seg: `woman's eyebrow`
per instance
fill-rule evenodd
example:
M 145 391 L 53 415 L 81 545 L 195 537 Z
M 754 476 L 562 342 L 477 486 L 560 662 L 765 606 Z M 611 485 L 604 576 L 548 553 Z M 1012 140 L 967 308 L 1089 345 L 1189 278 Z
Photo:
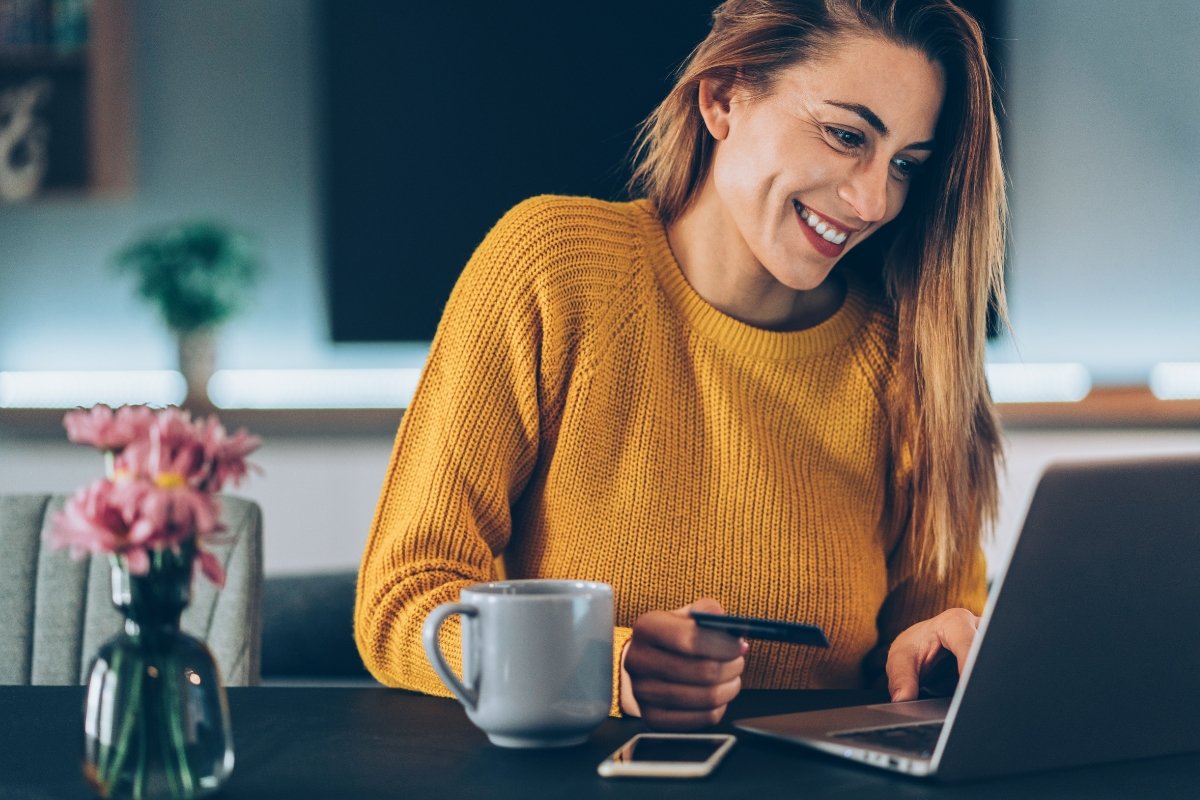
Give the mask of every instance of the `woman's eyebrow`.
M 878 115 L 867 106 L 856 103 L 849 103 L 832 100 L 825 100 L 827 104 L 849 111 L 858 115 L 872 128 L 882 136 L 886 137 L 890 134 L 890 130 Z M 905 149 L 932 150 L 934 142 L 930 141 L 922 141 L 909 144 Z
M 865 105 L 854 103 L 848 103 L 831 100 L 825 100 L 827 104 L 849 111 L 858 115 L 869 125 L 882 136 L 887 136 L 890 132 L 888 128 L 875 112 Z

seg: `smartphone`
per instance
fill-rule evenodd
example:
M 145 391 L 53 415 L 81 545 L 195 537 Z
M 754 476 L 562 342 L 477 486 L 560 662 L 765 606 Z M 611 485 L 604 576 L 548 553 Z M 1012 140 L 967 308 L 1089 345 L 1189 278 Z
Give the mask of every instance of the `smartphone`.
M 691 616 L 699 626 L 722 630 L 740 637 L 788 642 L 823 648 L 827 648 L 830 644 L 821 627 L 811 624 L 752 617 L 747 617 L 691 611 Z
M 694 778 L 709 775 L 737 740 L 734 735 L 725 734 L 642 733 L 634 736 L 600 764 L 597 771 L 602 777 L 649 777 Z

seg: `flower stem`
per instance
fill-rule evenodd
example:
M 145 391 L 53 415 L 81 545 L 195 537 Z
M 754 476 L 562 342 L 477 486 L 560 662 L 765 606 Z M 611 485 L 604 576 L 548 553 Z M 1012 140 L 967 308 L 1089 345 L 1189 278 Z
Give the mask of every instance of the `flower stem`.
M 141 800 L 145 788 L 147 765 L 147 738 L 151 729 L 150 721 L 146 718 L 147 710 L 141 701 L 141 691 L 143 682 L 147 679 L 146 672 L 146 665 L 142 663 L 133 685 L 138 686 L 138 702 L 131 705 L 137 709 L 139 719 L 138 724 L 139 729 L 137 739 L 138 751 L 137 768 L 133 776 L 132 791 L 134 800 Z
M 169 655 L 164 658 L 164 675 L 170 678 L 163 681 L 163 703 L 168 731 L 162 742 L 164 753 L 164 764 L 167 775 L 172 785 L 172 790 L 178 797 L 192 797 L 195 790 L 183 727 L 183 711 L 180 692 L 175 682 L 181 675 L 180 665 L 174 663 L 174 659 Z
M 99 731 L 100 746 L 97 756 L 97 774 L 100 780 L 106 785 L 111 785 L 111 775 L 109 767 L 115 751 L 119 758 L 123 749 L 120 735 L 127 730 L 128 708 L 126 713 L 121 725 L 117 731 L 117 741 L 112 741 L 109 737 L 110 732 Z M 116 676 L 118 689 L 122 684 L 121 670 L 123 666 L 123 654 L 120 648 L 116 648 L 113 654 L 106 682 L 112 680 L 112 675 Z
M 140 720 L 142 715 L 141 702 L 141 691 L 143 664 L 141 659 L 133 659 L 124 664 L 120 647 L 114 654 L 114 665 L 113 670 L 117 680 L 117 690 L 121 690 L 122 684 L 128 684 L 130 693 L 119 726 L 114 757 L 107 767 L 101 767 L 100 774 L 106 785 L 111 789 L 120 777 L 123 766 L 129 755 L 130 740 L 136 730 L 142 727 Z M 126 670 L 133 673 L 125 676 Z

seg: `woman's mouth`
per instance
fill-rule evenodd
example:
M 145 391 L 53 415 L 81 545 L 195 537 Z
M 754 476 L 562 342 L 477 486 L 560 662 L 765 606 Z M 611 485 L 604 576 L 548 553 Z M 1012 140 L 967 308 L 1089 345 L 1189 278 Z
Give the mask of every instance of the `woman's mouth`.
M 823 257 L 833 259 L 839 258 L 844 251 L 846 242 L 853 231 L 842 229 L 825 218 L 807 208 L 797 201 L 793 201 L 799 224 L 806 238 L 817 252 Z
M 843 230 L 814 212 L 812 212 L 797 201 L 792 202 L 802 220 L 818 235 L 826 241 L 836 245 L 844 244 L 849 235 L 847 231 Z

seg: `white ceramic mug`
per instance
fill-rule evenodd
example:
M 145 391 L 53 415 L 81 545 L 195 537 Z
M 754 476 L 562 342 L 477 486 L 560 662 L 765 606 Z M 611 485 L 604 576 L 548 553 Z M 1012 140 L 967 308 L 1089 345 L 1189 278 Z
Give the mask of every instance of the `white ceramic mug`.
M 611 707 L 612 674 L 613 591 L 608 584 L 583 581 L 536 579 L 476 584 L 461 590 L 460 602 L 440 605 L 429 614 L 422 629 L 426 656 L 441 679 L 466 708 L 468 716 L 497 745 L 508 747 L 555 747 L 581 744 L 606 717 Z M 452 672 L 439 646 L 439 631 L 446 617 L 462 614 L 463 681 Z

